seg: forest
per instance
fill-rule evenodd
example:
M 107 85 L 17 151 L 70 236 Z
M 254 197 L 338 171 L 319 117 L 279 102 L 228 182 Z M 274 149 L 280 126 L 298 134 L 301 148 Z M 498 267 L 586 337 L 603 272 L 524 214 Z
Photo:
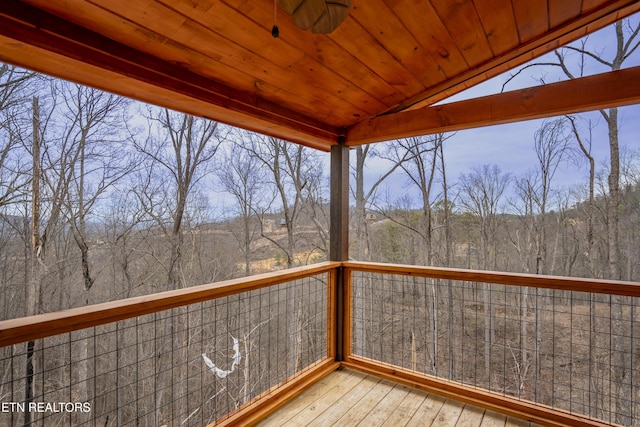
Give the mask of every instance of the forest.
M 328 260 L 329 234 L 329 180 L 326 154 L 281 140 L 134 101 L 0 63 L 0 308 L 3 320 L 203 284 Z M 583 114 L 546 119 L 529 138 L 535 152 L 534 167 L 517 175 L 504 172 L 494 158 L 457 176 L 449 176 L 445 147 L 456 139 L 456 134 L 431 135 L 356 147 L 351 152 L 350 256 L 354 260 L 633 281 L 640 282 L 640 151 L 636 142 L 619 139 L 619 110 L 614 108 L 597 112 L 599 120 Z M 590 50 L 589 40 L 582 40 L 522 69 L 534 73 L 542 67 L 555 67 L 571 79 L 583 75 L 587 60 L 616 71 L 637 56 L 639 24 L 627 19 L 610 28 L 619 42 L 604 52 Z M 557 172 L 567 167 L 585 171 L 583 184 L 565 189 L 557 183 Z M 188 310 L 168 320 L 167 331 L 178 329 L 193 316 Z M 319 313 L 304 313 L 297 307 L 295 323 L 323 322 Z M 86 358 L 88 337 L 82 336 L 72 351 Z M 322 290 L 301 296 L 305 307 L 313 307 Z M 215 310 L 198 321 L 222 321 L 227 314 Z M 247 328 L 256 328 L 266 321 L 247 312 Z M 403 188 L 384 189 L 392 176 L 403 178 Z M 594 145 L 607 145 L 608 157 L 595 158 Z M 245 402 L 249 395 L 236 388 L 234 402 Z M 411 345 L 403 331 L 401 341 L 389 346 Z M 425 341 L 421 346 L 425 361 L 431 344 Z M 594 130 L 605 127 L 606 141 Z M 225 346 L 231 348 L 236 343 L 226 336 Z M 511 331 L 534 337 L 527 329 Z M 247 304 L 261 307 L 256 296 Z M 430 303 L 447 305 L 444 297 Z
M 0 70 L 2 141 L 0 161 L 0 197 L 3 318 L 189 286 L 327 259 L 328 245 L 328 177 L 326 154 L 263 135 L 255 134 L 207 120 L 137 103 L 127 99 L 5 65 Z M 432 135 L 357 147 L 351 152 L 351 258 L 360 260 L 638 281 L 638 188 L 640 152 L 633 141 L 620 141 L 618 108 L 599 111 L 600 121 L 584 114 L 546 119 L 529 138 L 536 156 L 533 167 L 517 175 L 502 171 L 499 162 L 483 162 L 457 176 L 448 176 L 444 147 L 455 142 L 456 134 Z M 638 27 L 626 19 L 613 28 L 620 43 L 617 51 L 601 53 L 597 60 L 619 69 L 636 52 Z M 585 70 L 569 71 L 578 52 L 583 62 L 595 56 L 584 39 L 551 55 L 552 64 L 529 64 L 522 71 L 555 66 L 572 78 Z M 555 181 L 559 168 L 582 171 L 583 183 L 566 189 Z M 609 146 L 608 158 L 595 158 L 594 146 Z M 26 288 L 48 298 L 27 303 Z M 384 187 L 394 174 L 402 188 Z

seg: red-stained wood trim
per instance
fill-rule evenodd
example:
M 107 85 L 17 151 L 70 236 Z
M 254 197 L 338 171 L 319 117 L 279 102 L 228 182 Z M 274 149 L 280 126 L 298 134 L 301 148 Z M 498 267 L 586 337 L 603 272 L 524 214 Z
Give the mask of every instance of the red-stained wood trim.
M 262 288 L 319 274 L 327 273 L 339 267 L 341 263 L 326 262 L 317 264 L 248 277 L 148 295 L 50 313 L 8 320 L 0 322 L 0 347 L 6 346 L 114 322 L 125 319 L 166 310 Z
M 456 383 L 446 381 L 433 377 L 409 371 L 393 366 L 384 364 L 358 356 L 353 356 L 347 361 L 343 362 L 343 366 L 413 387 L 442 396 L 481 407 L 521 419 L 548 426 L 569 427 L 598 427 L 611 426 L 611 424 L 573 414 L 540 404 L 524 401 Z
M 330 54 L 325 57 L 321 39 L 315 44 L 307 42 L 311 38 L 290 45 L 301 52 L 294 67 L 305 71 L 304 88 L 285 88 L 278 93 L 278 86 L 288 82 L 282 68 L 288 56 L 284 55 L 272 65 L 270 60 L 248 61 L 252 76 L 260 75 L 256 68 L 279 75 L 255 83 L 255 90 L 246 84 L 248 73 L 229 82 L 244 82 L 239 90 L 233 83 L 219 81 L 199 74 L 175 57 L 165 60 L 155 56 L 164 50 L 157 44 L 147 53 L 109 38 L 17 0 L 6 0 L 0 4 L 0 51 L 0 59 L 60 77 L 72 79 L 120 94 L 231 124 L 328 151 L 336 143 L 340 131 L 336 115 L 327 105 L 340 100 L 345 100 L 335 111 L 352 111 L 346 104 L 353 106 L 352 117 L 344 118 L 339 125 L 358 122 L 366 114 L 376 114 L 381 107 L 395 105 L 390 111 L 413 109 L 432 103 L 494 76 L 634 12 L 640 10 L 640 2 L 629 0 L 604 0 L 591 6 L 584 2 L 584 15 L 564 21 L 575 11 L 575 1 L 566 7 L 549 6 L 549 18 L 562 24 L 539 36 L 517 47 L 511 49 L 507 39 L 492 45 L 496 58 L 481 59 L 488 54 L 486 46 L 475 52 L 476 45 L 463 35 L 459 42 L 465 43 L 471 67 L 467 69 L 443 49 L 454 50 L 449 41 L 435 40 L 435 44 L 422 39 L 414 28 L 415 20 L 393 22 L 386 19 L 374 22 L 380 14 L 355 4 L 346 24 L 358 28 L 357 42 L 342 51 L 339 42 L 346 33 L 334 33 Z M 225 1 L 230 6 L 236 3 L 239 18 L 255 31 L 262 31 L 263 21 L 248 17 L 252 1 Z M 226 46 L 216 51 L 225 57 L 241 53 L 263 58 L 258 45 L 240 43 L 239 51 Z M 409 10 L 405 2 L 384 1 L 384 16 L 395 19 L 394 12 L 406 17 Z M 296 90 L 308 92 L 307 99 L 325 101 L 315 110 L 320 117 L 313 117 L 314 107 L 305 108 L 304 102 L 296 99 Z M 235 56 L 228 59 L 222 74 L 245 63 L 243 59 Z M 373 79 L 359 85 L 360 76 L 379 76 L 384 85 L 377 85 Z M 343 73 L 336 68 L 348 69 L 354 61 L 360 65 L 357 73 Z M 193 32 L 196 41 L 211 40 L 200 33 Z M 174 17 L 167 23 L 185 32 Z M 38 49 L 44 53 L 44 62 L 37 59 Z M 375 54 L 381 50 L 387 51 L 382 60 Z M 357 59 L 361 51 L 367 52 L 361 63 Z M 420 91 L 419 79 L 429 88 Z M 84 68 L 84 72 L 69 70 L 76 66 Z M 315 49 L 315 53 L 306 55 L 303 50 Z M 448 10 L 446 5 L 438 9 L 448 15 Z M 322 70 L 308 70 L 320 63 Z M 261 2 L 260 13 L 265 14 L 267 10 Z M 321 93 L 326 81 L 330 90 Z M 181 49 L 165 50 L 172 55 Z M 73 21 L 73 13 L 63 14 Z M 64 59 L 56 66 L 55 57 Z M 540 21 L 533 27 L 544 28 Z M 476 39 L 490 36 L 475 34 Z M 458 20 L 451 18 L 454 29 Z M 190 33 L 180 39 L 186 42 Z M 96 69 L 95 77 L 87 78 Z M 384 91 L 374 88 L 385 85 Z
M 229 426 L 251 426 L 255 425 L 303 392 L 312 385 L 339 368 L 341 364 L 328 358 L 313 366 L 309 370 L 286 380 L 263 393 L 248 403 L 239 408 L 235 411 L 209 425 L 210 427 Z
M 176 64 L 172 64 L 107 38 L 50 14 L 15 0 L 5 0 L 0 3 L 0 35 L 26 45 L 45 50 L 81 63 L 133 79 L 127 84 L 134 85 L 136 81 L 198 100 L 222 109 L 233 111 L 241 120 L 235 121 L 227 114 L 222 121 L 242 127 L 251 128 L 248 118 L 270 122 L 272 126 L 271 132 L 263 126 L 260 131 L 286 139 L 291 130 L 309 135 L 310 140 L 315 141 L 314 146 L 328 151 L 337 141 L 338 129 L 311 118 L 287 109 L 275 103 L 262 99 L 254 93 L 243 92 L 226 86 L 221 83 L 189 71 Z M 2 53 L 3 60 L 25 67 L 38 70 L 38 63 L 29 61 L 29 57 L 20 55 L 20 50 L 15 50 L 17 56 L 9 55 L 11 48 Z M 83 83 L 104 88 L 124 95 L 128 93 L 127 87 L 114 87 L 107 83 L 100 84 L 98 78 Z M 56 74 L 54 68 L 41 71 L 63 78 L 70 78 L 63 73 Z M 177 108 L 174 102 L 166 102 L 159 105 Z M 215 108 L 209 118 L 218 120 Z M 304 143 L 304 138 L 297 138 L 297 142 Z
M 337 310 L 336 310 L 338 274 L 339 268 L 328 271 L 328 280 L 329 286 L 327 286 L 327 309 L 326 313 L 327 317 L 327 333 L 326 337 L 327 341 L 327 357 L 335 360 L 336 355 L 337 315 Z
M 343 264 L 349 275 L 353 271 L 373 272 L 381 274 L 390 274 L 407 275 L 440 279 L 518 286 L 596 293 L 625 296 L 640 297 L 640 283 L 632 282 L 553 276 L 473 270 L 462 269 L 429 267 L 348 261 Z
M 323 151 L 331 149 L 326 135 L 314 136 L 304 130 L 278 126 L 265 120 L 246 115 L 200 100 L 143 82 L 128 80 L 127 76 L 76 61 L 42 49 L 10 40 L 0 35 L 0 61 L 12 64 L 68 80 L 81 82 L 94 81 L 93 87 L 160 106 L 167 106 L 191 115 L 208 118 L 275 137 L 284 139 Z M 20 62 L 14 59 L 20 57 Z
M 345 344 L 350 343 L 350 289 L 351 271 L 365 271 L 388 274 L 412 275 L 442 279 L 489 283 L 608 294 L 613 295 L 640 297 L 640 283 L 629 282 L 550 276 L 471 270 L 357 262 L 328 262 L 286 270 L 172 291 L 159 293 L 39 315 L 8 320 L 0 322 L 0 347 L 86 328 L 227 296 L 319 274 L 332 272 L 341 266 L 345 266 L 345 326 L 343 331 Z M 347 344 L 344 351 L 349 352 Z
M 343 268 L 342 270 L 344 285 L 344 291 L 343 320 L 343 329 L 342 333 L 343 339 L 343 359 L 348 361 L 351 356 L 353 344 L 353 276 L 347 268 Z
M 116 321 L 261 288 L 314 275 L 327 273 L 329 282 L 328 335 L 328 355 L 297 376 L 273 387 L 254 400 L 221 420 L 215 425 L 254 425 L 319 380 L 341 366 L 345 366 L 415 387 L 537 423 L 559 426 L 602 426 L 606 424 L 549 407 L 508 397 L 405 370 L 351 354 L 352 327 L 351 298 L 352 272 L 357 271 L 406 275 L 475 282 L 482 282 L 518 286 L 524 286 L 640 297 L 640 283 L 470 270 L 345 261 L 324 263 L 184 289 L 24 318 L 0 322 L 0 347 Z M 344 328 L 342 333 L 344 341 L 344 362 L 340 363 L 334 360 L 335 346 L 331 343 L 335 340 L 337 287 L 337 274 L 344 274 Z
M 503 53 L 497 52 L 495 57 L 485 63 L 454 76 L 439 84 L 433 86 L 426 91 L 408 100 L 391 111 L 395 112 L 413 109 L 418 109 L 438 102 L 476 84 L 480 83 L 525 63 L 534 58 L 558 48 L 568 43 L 615 22 L 640 10 L 640 2 L 633 0 L 617 0 L 609 2 L 604 6 L 599 5 L 598 9 L 589 8 L 587 14 L 565 23 L 561 27 L 553 29 L 541 37 L 528 41 L 524 41 L 516 48 Z
M 364 121 L 349 128 L 347 132 L 347 145 L 352 146 L 380 141 L 480 127 L 548 117 L 640 103 L 640 66 L 627 69 L 606 73 L 519 90 L 431 107 L 381 116 Z

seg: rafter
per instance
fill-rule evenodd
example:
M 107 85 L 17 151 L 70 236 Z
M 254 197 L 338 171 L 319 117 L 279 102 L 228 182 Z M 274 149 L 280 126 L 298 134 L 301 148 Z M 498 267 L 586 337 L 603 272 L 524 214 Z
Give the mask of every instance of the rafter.
M 563 25 L 542 37 L 534 38 L 522 44 L 505 55 L 494 58 L 474 68 L 470 69 L 431 88 L 413 99 L 409 99 L 393 110 L 393 112 L 406 111 L 423 108 L 443 100 L 448 97 L 519 66 L 551 50 L 557 49 L 566 44 L 586 35 L 587 31 L 591 32 L 611 24 L 640 10 L 640 1 L 616 0 L 577 19 L 568 21 Z
M 215 120 L 327 151 L 350 129 L 349 145 L 386 139 L 391 135 L 425 131 L 425 124 L 413 123 L 411 117 L 432 117 L 427 131 L 438 128 L 437 115 L 459 114 L 447 108 L 441 112 L 423 108 L 523 63 L 639 10 L 640 2 L 633 0 L 608 0 L 530 5 L 514 13 L 516 0 L 453 2 L 421 2 L 413 0 L 373 0 L 352 6 L 346 20 L 329 36 L 300 31 L 288 16 L 278 22 L 284 34 L 276 40 L 268 33 L 274 20 L 274 3 L 266 0 L 210 2 L 158 0 L 111 0 L 107 2 L 72 0 L 57 3 L 46 0 L 4 0 L 0 2 L 0 60 L 9 63 L 154 104 Z M 447 118 L 448 123 L 460 123 L 460 127 L 481 126 L 489 123 L 474 124 L 473 111 Z M 491 116 L 494 124 L 517 120 L 509 109 L 505 117 Z M 475 104 L 461 104 L 484 107 L 482 99 Z M 387 131 L 379 124 L 391 123 Z
M 596 75 L 530 88 L 415 110 L 380 116 L 364 121 L 349 128 L 347 132 L 347 145 L 354 146 L 368 143 L 422 135 L 439 133 L 548 117 L 640 103 L 640 66 L 628 69 Z
M 125 45 L 21 2 L 10 0 L 5 0 L 0 3 L 0 60 L 65 79 L 87 82 L 88 76 L 92 76 L 91 83 L 99 88 L 147 102 L 180 110 L 184 112 L 242 126 L 246 128 L 327 151 L 338 141 L 338 130 L 315 119 L 307 117 L 260 98 L 256 93 L 242 92 L 196 73 Z M 66 65 L 55 67 L 56 63 Z

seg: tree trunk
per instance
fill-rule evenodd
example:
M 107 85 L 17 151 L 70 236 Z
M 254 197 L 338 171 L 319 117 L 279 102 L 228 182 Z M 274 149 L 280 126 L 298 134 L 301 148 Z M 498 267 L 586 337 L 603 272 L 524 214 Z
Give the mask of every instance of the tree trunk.
M 451 227 L 451 220 L 448 192 L 448 188 L 443 149 L 443 143 L 439 143 L 439 153 L 441 161 L 441 167 L 443 192 L 444 212 L 443 220 L 445 240 L 445 246 L 444 267 L 451 267 L 452 250 Z
M 620 252 L 619 245 L 619 213 L 618 213 L 620 193 L 619 185 L 620 179 L 620 161 L 618 131 L 618 111 L 616 107 L 609 110 L 607 122 L 609 131 L 610 153 L 610 172 L 608 177 L 609 195 L 609 199 L 607 208 L 609 229 L 608 232 L 609 262 L 609 278 L 615 280 L 620 280 L 619 256 Z
M 27 296 L 27 316 L 37 315 L 40 310 L 40 290 L 42 270 L 41 262 L 44 257 L 44 241 L 40 234 L 39 228 L 40 218 L 40 167 L 40 136 L 39 105 L 38 98 L 34 97 L 32 102 L 33 104 L 33 138 L 32 157 L 33 167 L 32 190 L 32 220 L 31 229 L 32 233 L 31 246 L 31 273 L 28 281 Z M 34 394 L 34 363 L 35 341 L 27 342 L 26 363 L 25 388 L 25 404 L 28 405 L 33 400 Z M 30 425 L 31 421 L 31 411 L 24 411 L 24 426 Z
M 370 261 L 369 239 L 366 215 L 366 203 L 364 191 L 364 166 L 366 158 L 366 149 L 359 145 L 356 149 L 355 194 L 355 213 L 354 217 L 356 236 L 356 259 L 362 261 Z

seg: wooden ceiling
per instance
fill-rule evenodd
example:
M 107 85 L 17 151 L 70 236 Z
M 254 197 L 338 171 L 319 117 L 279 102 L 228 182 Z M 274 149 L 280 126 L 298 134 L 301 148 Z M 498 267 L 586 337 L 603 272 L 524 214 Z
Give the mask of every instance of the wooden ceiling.
M 598 80 L 600 99 L 595 103 L 588 89 L 594 82 L 577 87 L 557 86 L 558 92 L 544 93 L 544 101 L 534 102 L 533 108 L 525 102 L 539 95 L 521 90 L 511 97 L 492 98 L 458 105 L 458 110 L 428 106 L 639 10 L 640 3 L 635 0 L 353 0 L 346 20 L 331 34 L 324 35 L 300 30 L 278 5 L 277 19 L 281 37 L 273 39 L 274 5 L 273 0 L 1 0 L 0 5 L 0 60 L 130 97 L 326 150 L 342 137 L 351 145 L 443 130 L 532 118 L 537 107 L 537 117 L 601 106 L 634 103 L 640 99 L 640 74 L 636 69 L 626 76 L 625 87 L 612 88 L 621 78 Z M 492 110 L 480 119 L 469 112 L 480 108 Z M 553 93 L 564 93 L 562 108 L 554 99 Z M 502 110 L 491 107 L 503 104 Z

